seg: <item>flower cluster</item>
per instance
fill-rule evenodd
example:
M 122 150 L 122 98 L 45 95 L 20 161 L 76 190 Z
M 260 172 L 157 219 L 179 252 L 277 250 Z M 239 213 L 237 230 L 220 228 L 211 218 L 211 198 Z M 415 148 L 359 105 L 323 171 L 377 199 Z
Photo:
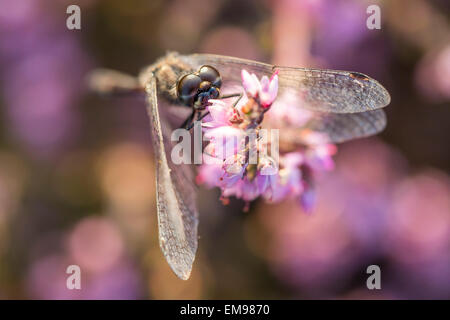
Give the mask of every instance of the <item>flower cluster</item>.
M 209 100 L 210 104 L 207 108 L 209 113 L 202 124 L 205 138 L 210 140 L 203 153 L 203 163 L 199 168 L 197 182 L 210 187 L 219 187 L 222 192 L 222 199 L 225 203 L 231 195 L 249 202 L 260 196 L 271 202 L 277 202 L 289 197 L 296 197 L 305 211 L 310 211 L 314 203 L 313 177 L 317 171 L 331 170 L 334 164 L 331 157 L 336 151 L 336 147 L 328 142 L 328 138 L 323 134 L 305 129 L 296 137 L 297 147 L 292 150 L 279 150 L 278 128 L 292 127 L 300 128 L 306 124 L 312 115 L 309 111 L 299 112 L 300 108 L 294 108 L 295 99 L 285 95 L 280 99 L 276 100 L 278 93 L 278 76 L 276 72 L 270 79 L 265 75 L 259 80 L 256 75 L 243 70 L 242 75 L 243 96 L 238 102 L 227 99 L 219 99 Z

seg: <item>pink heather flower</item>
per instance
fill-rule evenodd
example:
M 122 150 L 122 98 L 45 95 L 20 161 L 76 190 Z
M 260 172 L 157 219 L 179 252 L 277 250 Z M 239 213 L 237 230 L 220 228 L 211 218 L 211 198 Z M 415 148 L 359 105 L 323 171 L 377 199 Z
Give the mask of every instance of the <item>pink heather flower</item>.
M 267 189 L 264 194 L 265 199 L 271 202 L 278 202 L 290 196 L 299 196 L 303 190 L 302 174 L 300 168 L 300 167 L 304 162 L 304 156 L 299 152 L 286 153 L 280 159 L 282 167 L 277 175 L 272 177 L 270 186 Z
M 260 155 L 258 161 L 258 171 L 261 175 L 265 176 L 269 176 L 277 174 L 278 170 L 278 168 L 275 159 L 269 156 L 265 155 Z
M 310 213 L 313 209 L 316 201 L 316 193 L 315 193 L 313 188 L 308 186 L 306 186 L 300 196 L 300 204 L 303 209 L 306 213 Z
M 238 106 L 234 108 L 232 99 L 222 100 L 218 99 L 210 100 L 210 105 L 206 108 L 209 112 L 202 125 L 205 132 L 204 137 L 210 141 L 204 150 L 203 162 L 198 171 L 197 182 L 210 187 L 220 187 L 223 199 L 234 196 L 248 202 L 261 196 L 269 202 L 278 202 L 289 197 L 297 198 L 300 204 L 307 213 L 312 210 L 315 197 L 313 186 L 313 176 L 319 172 L 333 169 L 334 163 L 332 157 L 336 152 L 336 147 L 330 143 L 326 135 L 308 130 L 302 130 L 298 138 L 299 149 L 285 153 L 280 149 L 279 164 L 267 151 L 271 149 L 269 142 L 264 139 L 258 139 L 254 146 L 248 142 L 247 130 L 254 129 L 257 134 L 261 129 L 265 114 L 270 118 L 269 122 L 274 129 L 274 124 L 280 128 L 288 126 L 300 128 L 306 124 L 312 116 L 311 112 L 301 108 L 298 99 L 294 95 L 284 94 L 282 99 L 276 100 L 278 92 L 278 77 L 276 73 L 269 79 L 266 75 L 259 80 L 255 75 L 243 70 L 241 74 L 243 88 L 246 94 Z M 257 155 L 256 164 L 250 161 L 250 153 Z M 248 110 L 242 110 L 244 104 Z
M 223 100 L 211 99 L 209 101 L 210 105 L 207 108 L 209 115 L 202 124 L 203 127 L 208 128 L 224 126 L 231 126 L 230 118 L 231 120 L 236 113 L 235 109 L 230 108 Z
M 222 193 L 224 197 L 228 197 L 233 196 L 243 199 L 245 201 L 251 201 L 257 198 L 260 194 L 258 189 L 257 180 L 255 179 L 251 181 L 247 179 L 240 179 L 233 185 L 228 188 L 222 189 Z
M 271 107 L 271 111 L 267 113 L 266 117 L 270 122 L 279 127 L 286 125 L 290 125 L 299 128 L 303 126 L 312 118 L 313 114 L 312 112 L 302 107 L 302 102 L 297 96 L 297 95 L 290 91 L 285 91 L 282 95 L 278 97 Z
M 206 147 L 204 152 L 210 155 L 220 159 L 224 160 L 230 156 L 238 153 L 238 151 L 242 149 L 243 145 L 243 139 L 245 132 L 238 128 L 231 126 L 221 126 L 205 131 L 204 137 L 210 141 L 210 142 Z
M 254 74 L 249 74 L 246 70 L 242 70 L 241 74 L 243 86 L 244 89 L 247 94 L 252 97 L 256 97 L 261 89 L 261 85 L 256 75 Z
M 205 184 L 209 188 L 217 186 L 217 183 L 223 175 L 223 171 L 222 166 L 223 161 L 215 157 L 209 155 L 205 152 L 203 155 L 203 162 L 204 164 L 198 167 L 198 174 L 196 178 L 197 184 Z
M 309 146 L 308 150 L 304 151 L 307 158 L 307 162 L 310 167 L 318 171 L 330 171 L 334 169 L 334 162 L 332 156 L 336 154 L 338 148 L 333 144 L 329 143 L 329 139 L 325 134 L 308 130 L 305 130 L 302 138 L 305 144 Z
M 249 74 L 246 70 L 242 70 L 241 76 L 244 89 L 247 94 L 249 98 L 259 99 L 260 104 L 264 108 L 269 108 L 277 96 L 278 90 L 278 76 L 276 73 L 272 76 L 270 80 L 267 76 L 263 76 L 260 82 L 255 74 Z

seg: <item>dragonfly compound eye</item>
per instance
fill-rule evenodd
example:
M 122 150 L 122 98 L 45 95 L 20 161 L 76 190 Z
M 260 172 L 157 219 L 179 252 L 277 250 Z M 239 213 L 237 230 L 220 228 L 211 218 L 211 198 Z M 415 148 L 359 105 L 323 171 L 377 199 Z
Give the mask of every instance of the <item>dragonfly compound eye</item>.
M 214 87 L 220 88 L 222 82 L 221 77 L 219 73 L 214 67 L 206 65 L 204 65 L 198 70 L 198 74 L 203 81 L 207 81 L 211 83 Z
M 177 93 L 180 100 L 186 104 L 191 104 L 194 100 L 199 90 L 200 84 L 203 80 L 197 75 L 193 74 L 189 74 L 184 76 L 178 81 L 177 86 Z

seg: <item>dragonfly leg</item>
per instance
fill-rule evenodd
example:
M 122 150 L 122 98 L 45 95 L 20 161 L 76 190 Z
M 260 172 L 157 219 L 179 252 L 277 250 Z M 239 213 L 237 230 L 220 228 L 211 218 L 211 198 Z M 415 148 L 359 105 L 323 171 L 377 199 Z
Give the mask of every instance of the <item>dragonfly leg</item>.
M 209 114 L 209 111 L 205 112 L 202 116 L 199 112 L 198 114 L 197 121 L 200 121 Z M 186 130 L 191 130 L 193 128 L 194 124 L 193 122 L 192 124 L 192 120 L 190 125 L 186 127 Z
M 240 93 L 238 97 L 233 104 L 232 107 L 234 109 L 239 101 L 240 101 L 243 96 L 243 93 Z
M 181 128 L 185 128 L 186 130 L 190 130 L 193 128 L 194 124 L 192 120 L 194 119 L 195 114 L 198 110 L 194 110 L 190 116 L 186 120 L 181 127 Z M 243 96 L 243 93 L 234 93 L 236 94 L 231 94 L 225 95 L 220 97 L 220 99 L 232 98 L 233 97 L 239 97 L 234 102 L 231 108 L 235 108 L 237 104 Z M 210 112 L 208 111 L 203 114 L 198 113 L 197 121 L 200 121 L 207 116 Z
M 233 97 L 237 97 L 243 94 L 241 93 L 236 93 L 232 94 L 229 94 L 220 96 L 219 99 L 224 99 Z
M 237 104 L 243 96 L 243 95 L 242 91 L 241 93 L 237 93 L 224 95 L 219 98 L 222 99 L 230 98 L 234 97 L 238 97 L 234 102 L 232 106 L 232 108 L 235 108 Z
M 194 118 L 196 113 L 197 113 L 197 110 L 193 109 L 192 113 L 189 116 L 183 123 L 180 127 L 188 130 L 192 127 L 192 122 Z
M 208 111 L 203 114 L 200 114 L 199 112 L 198 116 L 197 121 L 200 121 L 208 115 L 211 113 Z

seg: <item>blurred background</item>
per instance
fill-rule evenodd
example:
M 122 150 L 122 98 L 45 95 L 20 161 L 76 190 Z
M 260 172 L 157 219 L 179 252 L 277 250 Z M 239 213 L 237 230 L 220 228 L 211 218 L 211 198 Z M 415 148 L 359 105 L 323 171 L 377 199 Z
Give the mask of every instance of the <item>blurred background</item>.
M 0 0 L 0 299 L 253 299 L 366 298 L 385 299 L 450 298 L 450 3 L 445 0 L 372 1 L 352 0 L 172 0 L 82 0 Z M 158 246 L 155 207 L 154 167 L 148 122 L 143 101 L 135 98 L 102 99 L 88 92 L 83 81 L 87 72 L 96 67 L 107 67 L 135 74 L 167 51 L 216 53 L 286 65 L 350 70 L 366 73 L 380 81 L 391 93 L 392 103 L 386 109 L 389 125 L 379 136 L 339 145 L 335 170 L 321 178 L 318 187 L 318 203 L 313 214 L 304 214 L 298 205 L 288 202 L 277 205 L 254 202 L 248 212 L 242 212 L 243 203 L 235 201 L 226 207 L 220 203 L 218 190 L 200 190 L 200 237 L 198 254 L 190 281 L 181 281 L 171 272 Z M 82 290 L 67 290 L 65 270 L 71 264 L 80 265 L 82 272 Z M 72 3 L 81 7 L 81 30 L 67 30 L 66 9 Z M 371 3 L 381 6 L 381 31 L 366 28 L 367 8 Z M 381 266 L 381 290 L 368 290 L 366 269 L 371 263 Z

